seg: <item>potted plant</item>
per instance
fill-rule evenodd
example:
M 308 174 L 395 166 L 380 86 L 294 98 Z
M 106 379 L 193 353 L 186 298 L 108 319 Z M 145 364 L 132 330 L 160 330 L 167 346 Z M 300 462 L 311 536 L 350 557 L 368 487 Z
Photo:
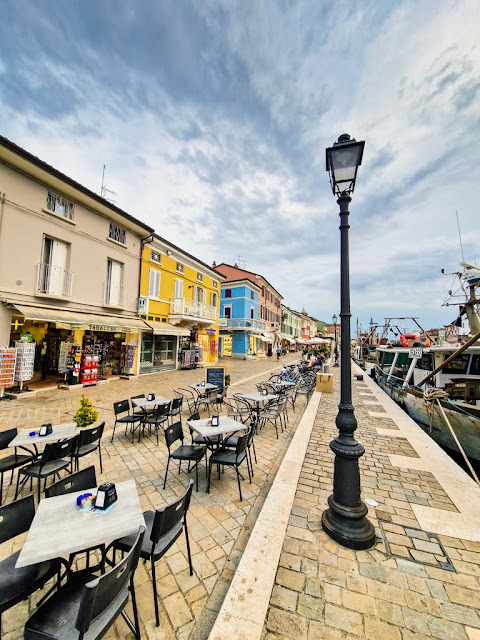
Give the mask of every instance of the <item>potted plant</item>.
M 98 416 L 98 412 L 93 409 L 93 403 L 84 395 L 82 395 L 79 408 L 75 414 L 73 418 L 74 421 L 77 425 L 77 427 L 83 428 L 88 426 L 92 424 L 97 420 Z
M 225 387 L 228 387 L 231 383 L 231 379 L 230 374 L 226 374 L 225 377 Z

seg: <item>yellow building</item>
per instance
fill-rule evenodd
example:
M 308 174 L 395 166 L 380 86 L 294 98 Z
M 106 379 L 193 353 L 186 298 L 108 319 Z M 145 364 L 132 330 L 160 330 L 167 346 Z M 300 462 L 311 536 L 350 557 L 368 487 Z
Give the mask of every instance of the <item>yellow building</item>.
M 142 256 L 138 313 L 151 329 L 142 332 L 140 343 L 140 373 L 144 373 L 179 368 L 190 368 L 218 362 L 218 321 L 220 306 L 220 286 L 224 276 L 198 259 L 153 233 L 144 242 Z

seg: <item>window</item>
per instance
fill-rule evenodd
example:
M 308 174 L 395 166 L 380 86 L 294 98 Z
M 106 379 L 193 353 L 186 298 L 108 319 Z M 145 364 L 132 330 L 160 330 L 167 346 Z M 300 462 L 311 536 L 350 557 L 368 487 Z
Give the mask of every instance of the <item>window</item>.
M 225 289 L 225 298 L 229 298 L 233 297 L 231 295 L 231 289 Z
M 470 354 L 462 354 L 454 359 L 447 365 L 443 369 L 443 373 L 466 374 L 467 370 L 467 366 L 470 358 Z M 450 356 L 445 355 L 445 360 Z
M 71 273 L 67 271 L 69 247 L 67 243 L 56 239 L 44 236 L 42 252 L 42 263 L 39 265 L 37 277 L 37 292 L 53 295 L 70 295 L 71 281 Z
M 252 290 L 250 294 L 252 300 L 254 300 L 254 293 Z
M 214 289 L 217 289 L 218 287 L 218 283 L 215 281 L 213 281 L 212 285 Z
M 74 204 L 71 202 L 57 195 L 52 192 L 48 191 L 47 194 L 46 208 L 51 211 L 61 216 L 70 220 L 73 220 L 74 214 Z
M 253 319 L 254 317 L 254 309 L 252 306 L 250 309 L 250 318 Z
M 215 307 L 217 306 L 217 294 L 215 293 L 211 293 L 211 305 Z
M 183 280 L 176 278 L 175 281 L 175 290 L 174 297 L 177 298 L 183 298 Z
M 204 291 L 202 288 L 194 286 L 194 298 L 196 302 L 203 303 L 204 301 Z
M 203 275 L 201 273 L 197 273 L 197 281 L 202 282 L 203 282 Z
M 108 259 L 107 262 L 107 279 L 105 283 L 104 302 L 106 305 L 119 306 L 123 305 L 123 293 L 122 278 L 123 264 L 114 260 Z
M 110 224 L 108 237 L 113 240 L 122 244 L 126 244 L 126 230 L 114 223 L 112 221 Z
M 161 253 L 153 250 L 151 252 L 151 261 L 157 263 L 157 264 L 161 264 Z
M 179 273 L 184 273 L 184 265 L 178 262 L 176 264 L 176 271 Z
M 224 317 L 228 319 L 231 319 L 231 307 L 227 306 L 225 307 L 224 308 Z
M 160 280 L 161 272 L 156 269 L 149 269 L 149 286 L 148 293 L 149 297 L 156 299 L 160 299 Z
M 480 355 L 472 355 L 472 359 L 469 372 L 472 375 L 480 375 Z

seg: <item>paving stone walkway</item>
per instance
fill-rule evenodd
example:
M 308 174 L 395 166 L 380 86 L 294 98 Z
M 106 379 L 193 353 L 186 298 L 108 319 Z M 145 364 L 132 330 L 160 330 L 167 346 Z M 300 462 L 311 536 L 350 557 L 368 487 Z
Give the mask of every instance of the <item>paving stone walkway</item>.
M 423 529 L 416 514 L 430 511 L 441 514 L 446 521 L 458 511 L 457 505 L 442 485 L 442 472 L 437 469 L 434 473 L 421 469 L 414 438 L 396 437 L 398 419 L 380 407 L 371 384 L 353 379 L 353 399 L 358 425 L 356 436 L 365 446 L 366 453 L 360 460 L 362 497 L 377 500 L 379 507 L 369 509 L 369 517 L 376 527 L 377 543 L 370 551 L 351 551 L 331 540 L 321 529 L 321 516 L 332 490 L 334 457 L 328 445 L 337 433 L 335 421 L 339 399 L 339 369 L 331 369 L 335 376 L 335 393 L 322 395 L 298 485 L 262 635 L 263 640 L 349 640 L 361 638 L 389 640 L 480 640 L 480 543 L 477 535 L 466 531 L 465 538 L 437 534 Z M 480 497 L 480 490 L 466 483 L 477 505 Z M 385 435 L 387 428 L 392 435 Z
M 188 519 L 194 575 L 189 575 L 184 535 L 157 565 L 157 581 L 161 611 L 161 625 L 158 629 L 155 624 L 150 568 L 141 561 L 135 578 L 143 638 L 193 640 L 207 638 L 276 472 L 306 405 L 305 399 L 300 397 L 295 412 L 290 410 L 287 429 L 276 438 L 273 426 L 266 426 L 255 438 L 257 460 L 252 484 L 242 482 L 243 501 L 239 500 L 236 476 L 227 468 L 220 481 L 213 477 L 210 495 L 205 492 L 206 482 L 204 472 L 200 474 L 200 491 L 193 493 Z M 113 402 L 142 393 L 152 392 L 172 398 L 174 387 L 186 387 L 204 378 L 205 372 L 200 370 L 164 372 L 129 380 L 119 380 L 83 390 L 99 412 L 99 420 L 106 420 L 106 429 L 103 441 L 103 474 L 100 474 L 97 453 L 81 460 L 81 468 L 95 463 L 98 483 L 107 480 L 115 482 L 135 478 L 143 510 L 153 509 L 169 502 L 184 491 L 188 478 L 186 473 L 169 472 L 166 489 L 162 488 L 167 455 L 163 436 L 157 448 L 155 437 L 144 437 L 139 445 L 126 438 L 118 428 L 112 444 Z M 78 407 L 82 390 L 68 391 L 55 390 L 41 393 L 29 398 L 0 402 L 0 429 L 37 427 L 43 422 L 69 422 Z M 268 378 L 269 373 L 280 368 L 273 358 L 250 361 L 222 361 L 233 382 L 227 393 L 255 391 L 255 383 Z M 42 591 L 28 601 L 18 604 L 3 615 L 3 639 L 14 640 L 23 637 L 23 626 L 41 596 Z M 131 638 L 122 620 L 108 632 L 107 638 Z M 0 549 L 0 559 L 20 548 L 23 542 L 22 536 L 12 544 L 6 543 Z M 13 498 L 13 486 L 7 488 L 6 502 Z M 286 362 L 298 360 L 297 353 L 285 357 Z

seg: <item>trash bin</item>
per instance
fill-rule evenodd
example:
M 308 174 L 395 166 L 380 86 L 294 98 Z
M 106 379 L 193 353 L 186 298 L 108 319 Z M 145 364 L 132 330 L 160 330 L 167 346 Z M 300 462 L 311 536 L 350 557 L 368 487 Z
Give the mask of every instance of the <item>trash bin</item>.
M 325 373 L 317 373 L 316 382 L 316 391 L 321 392 L 329 393 L 333 393 L 333 384 L 334 378 L 333 374 Z

